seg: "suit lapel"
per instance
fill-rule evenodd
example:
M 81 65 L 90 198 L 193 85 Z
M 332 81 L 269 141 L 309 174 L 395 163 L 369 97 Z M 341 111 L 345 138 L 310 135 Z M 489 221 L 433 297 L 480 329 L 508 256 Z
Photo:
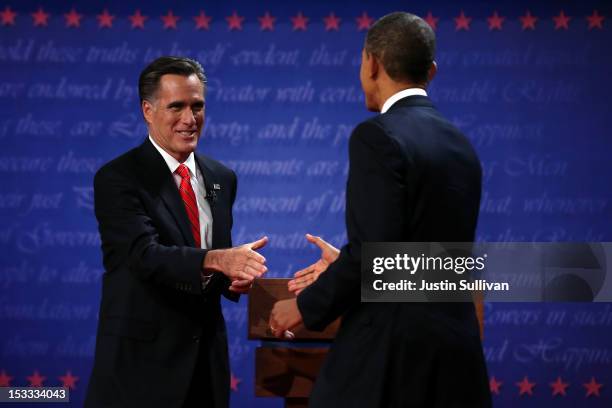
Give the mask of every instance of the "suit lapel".
M 154 190 L 157 187 L 159 195 L 168 209 L 178 227 L 186 243 L 191 246 L 195 246 L 195 242 L 192 234 L 189 220 L 181 197 L 173 177 L 168 168 L 163 158 L 148 139 L 140 147 L 143 159 L 142 164 L 144 172 L 144 177 L 149 181 L 150 185 Z
M 206 197 L 214 197 L 215 194 L 212 186 L 218 183 L 215 177 L 215 175 L 212 171 L 209 166 L 206 165 L 206 160 L 201 155 L 195 154 L 196 163 L 197 163 L 199 167 L 204 179 L 203 181 L 206 192 Z M 215 228 L 214 225 L 216 207 L 214 198 L 212 199 L 208 199 L 208 201 L 211 211 L 212 218 L 211 223 L 213 227 L 212 230 L 212 249 L 217 248 L 219 240 L 218 239 L 218 228 Z

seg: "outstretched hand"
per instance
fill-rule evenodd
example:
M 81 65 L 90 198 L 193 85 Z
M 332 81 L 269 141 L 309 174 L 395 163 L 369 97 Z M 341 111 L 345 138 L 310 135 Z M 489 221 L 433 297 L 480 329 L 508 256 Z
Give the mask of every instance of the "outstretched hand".
M 295 273 L 294 278 L 288 282 L 288 290 L 297 295 L 305 288 L 314 282 L 319 276 L 323 272 L 338 258 L 340 251 L 332 245 L 327 242 L 320 237 L 309 234 L 306 234 L 306 239 L 317 246 L 321 249 L 321 256 L 319 260 L 307 267 Z
M 256 241 L 228 249 L 214 250 L 209 251 L 205 257 L 203 266 L 204 270 L 210 270 L 223 273 L 233 282 L 230 290 L 241 293 L 247 292 L 254 279 L 262 276 L 268 270 L 265 265 L 266 259 L 256 251 L 265 246 L 268 241 L 268 237 L 264 237 Z

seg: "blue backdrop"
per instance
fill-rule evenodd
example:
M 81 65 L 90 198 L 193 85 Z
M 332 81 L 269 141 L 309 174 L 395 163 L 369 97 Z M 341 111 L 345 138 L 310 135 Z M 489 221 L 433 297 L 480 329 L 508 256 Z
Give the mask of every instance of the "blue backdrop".
M 0 381 L 0 385 L 70 385 L 74 407 L 82 405 L 93 356 L 102 269 L 99 237 L 93 212 L 92 177 L 102 163 L 141 143 L 146 134 L 139 107 L 136 85 L 139 72 L 151 59 L 164 54 L 180 54 L 199 59 L 209 76 L 206 126 L 198 149 L 224 162 L 239 174 L 233 238 L 239 244 L 267 234 L 271 240 L 264 253 L 269 261 L 269 277 L 286 277 L 318 257 L 302 236 L 306 231 L 321 235 L 339 247 L 344 241 L 344 189 L 347 167 L 347 140 L 354 125 L 371 115 L 365 109 L 358 79 L 360 52 L 369 20 L 402 8 L 428 18 L 438 34 L 438 74 L 429 91 L 437 107 L 470 137 L 481 158 L 485 177 L 477 239 L 491 241 L 612 241 L 611 195 L 612 154 L 609 68 L 612 62 L 610 24 L 611 6 L 604 2 L 466 2 L 442 1 L 413 4 L 394 1 L 346 3 L 260 1 L 202 2 L 58 1 L 0 0 Z M 612 309 L 610 304 L 490 304 L 486 306 L 484 342 L 496 407 L 608 407 L 612 405 Z M 281 400 L 254 398 L 254 349 L 259 343 L 246 340 L 246 301 L 244 297 L 238 305 L 223 303 L 228 326 L 232 374 L 232 406 L 281 407 Z

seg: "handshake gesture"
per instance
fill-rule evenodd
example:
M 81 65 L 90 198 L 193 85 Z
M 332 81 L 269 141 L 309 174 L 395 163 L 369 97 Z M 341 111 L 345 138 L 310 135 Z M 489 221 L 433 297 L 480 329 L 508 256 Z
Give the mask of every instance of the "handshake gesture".
M 263 248 L 268 242 L 268 237 L 263 237 L 256 241 L 233 248 L 209 251 L 205 258 L 203 267 L 205 272 L 220 272 L 227 276 L 231 281 L 230 291 L 238 293 L 247 293 L 252 286 L 254 279 L 262 276 L 267 271 L 266 260 L 257 250 Z M 288 282 L 288 289 L 296 295 L 312 283 L 338 258 L 340 251 L 320 237 L 306 234 L 306 239 L 320 249 L 321 253 L 319 260 L 294 274 L 294 278 Z M 270 329 L 276 337 L 291 337 L 289 330 L 297 326 L 303 321 L 298 308 L 296 298 L 276 302 L 272 310 L 269 321 Z
M 256 241 L 228 249 L 210 250 L 205 257 L 203 267 L 205 273 L 220 272 L 227 276 L 232 283 L 229 290 L 238 293 L 247 293 L 251 287 L 255 278 L 261 277 L 267 270 L 265 257 L 256 252 L 267 244 L 268 238 L 264 236 Z M 311 265 L 295 273 L 294 278 L 288 284 L 288 289 L 296 295 L 300 293 L 303 289 L 312 284 L 327 267 L 339 257 L 339 250 L 321 238 L 310 234 L 306 234 L 306 239 L 321 249 L 321 258 Z

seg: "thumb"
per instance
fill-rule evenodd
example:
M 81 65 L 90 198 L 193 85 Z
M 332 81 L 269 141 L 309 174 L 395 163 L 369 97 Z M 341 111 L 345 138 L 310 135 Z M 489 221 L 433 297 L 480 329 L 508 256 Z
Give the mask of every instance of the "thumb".
M 250 243 L 248 245 L 250 249 L 255 250 L 259 249 L 263 247 L 267 244 L 268 240 L 268 238 L 266 235 L 258 240 Z
M 317 246 L 322 250 L 326 249 L 327 244 L 328 243 L 318 236 L 314 236 L 310 234 L 306 234 L 306 239 Z

